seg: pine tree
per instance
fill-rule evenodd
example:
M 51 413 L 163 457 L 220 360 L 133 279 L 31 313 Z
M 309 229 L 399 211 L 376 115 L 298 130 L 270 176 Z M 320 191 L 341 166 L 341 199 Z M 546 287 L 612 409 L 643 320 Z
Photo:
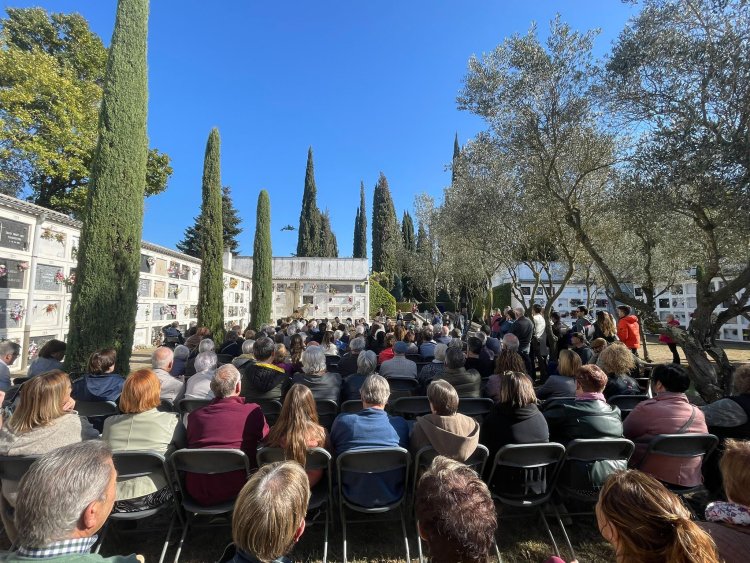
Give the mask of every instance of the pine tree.
M 398 223 L 387 180 L 382 171 L 375 188 L 373 202 L 372 239 L 372 267 L 374 272 L 384 272 L 390 275 L 396 270 L 396 244 L 400 242 L 400 234 L 398 230 Z
M 321 251 L 319 256 L 338 258 L 338 249 L 336 237 L 332 230 L 330 222 L 330 216 L 327 209 L 321 216 Z
M 222 189 L 222 217 L 224 248 L 229 250 L 235 255 L 239 253 L 239 242 L 236 237 L 244 230 L 240 227 L 241 221 L 238 210 L 234 207 L 231 195 L 231 188 L 225 185 Z M 201 257 L 200 241 L 201 223 L 201 216 L 194 217 L 194 225 L 186 228 L 183 240 L 177 243 L 176 248 L 180 251 L 184 253 L 197 258 Z
M 353 256 L 355 258 L 367 258 L 367 221 L 364 183 L 361 181 L 360 190 L 360 205 L 357 214 L 357 221 L 355 221 L 355 246 Z
M 70 317 L 70 329 L 66 359 L 66 371 L 84 370 L 89 355 L 97 349 L 112 347 L 117 351 L 116 372 L 128 374 L 136 318 L 144 196 L 146 183 L 148 148 L 146 124 L 148 95 L 147 74 L 148 0 L 119 0 L 115 24 L 107 61 L 98 129 L 98 140 L 91 166 L 90 187 L 84 213 L 78 256 L 77 279 L 73 289 Z
M 451 183 L 455 184 L 457 173 L 457 168 L 458 160 L 460 156 L 460 146 L 458 140 L 458 136 L 456 132 L 454 140 L 454 147 L 452 161 L 452 179 Z
M 317 206 L 316 197 L 317 197 L 314 173 L 313 156 L 312 147 L 309 146 L 306 170 L 305 181 L 298 234 L 297 256 L 302 257 L 309 257 L 320 256 L 322 251 L 321 238 L 321 228 L 322 216 Z
M 402 236 L 404 249 L 409 252 L 412 252 L 416 250 L 416 245 L 414 227 L 413 221 L 408 211 L 405 211 L 403 216 L 402 225 Z
M 201 214 L 204 226 L 201 238 L 201 247 L 202 265 L 199 288 L 198 305 L 198 325 L 207 327 L 216 342 L 221 342 L 224 330 L 223 277 L 223 234 L 221 204 L 220 143 L 219 130 L 215 128 L 210 133 L 206 146 L 202 185 L 202 203 Z
M 251 317 L 251 323 L 255 330 L 260 330 L 262 325 L 271 322 L 273 285 L 272 276 L 272 254 L 270 220 L 270 199 L 267 190 L 261 190 L 258 199 L 253 258 Z

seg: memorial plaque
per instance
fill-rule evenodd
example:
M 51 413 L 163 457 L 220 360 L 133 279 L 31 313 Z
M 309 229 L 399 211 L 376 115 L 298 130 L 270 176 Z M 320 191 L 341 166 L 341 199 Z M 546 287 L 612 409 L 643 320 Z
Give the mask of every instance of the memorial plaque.
M 24 301 L 20 300 L 8 300 L 0 299 L 0 328 L 16 328 L 22 326 L 25 313 Z
M 28 224 L 1 217 L 0 218 L 0 246 L 24 251 L 28 250 L 29 244 L 29 226 Z
M 28 360 L 31 361 L 37 357 L 40 349 L 49 341 L 58 337 L 55 333 L 51 335 L 46 335 L 31 337 L 29 342 L 28 355 Z
M 159 281 L 154 281 L 154 290 L 153 297 L 158 298 L 164 298 L 166 291 L 166 286 L 165 282 Z
M 57 274 L 62 271 L 62 267 L 42 264 L 37 264 L 36 269 L 35 289 L 40 291 L 51 292 L 58 292 L 60 288 L 60 284 L 56 280 Z
M 25 278 L 26 274 L 25 270 L 29 268 L 29 263 L 25 261 L 20 261 L 8 259 L 4 261 L 0 261 L 0 289 L 23 289 L 25 285 Z
M 141 278 L 140 280 L 139 278 L 138 297 L 150 297 L 151 287 L 151 280 Z
M 153 306 L 152 314 L 152 318 L 155 320 L 161 320 L 164 318 L 164 314 L 162 312 L 162 308 L 166 305 L 163 303 L 155 303 Z
M 167 276 L 167 260 L 157 258 L 155 264 L 155 274 L 162 276 Z
M 148 263 L 149 256 L 142 254 L 141 253 L 140 260 L 140 272 L 144 273 L 148 273 L 152 270 L 151 269 Z
M 176 284 L 170 284 L 168 285 L 167 294 L 167 298 L 170 299 L 177 299 L 178 295 L 178 285 Z
M 58 324 L 60 311 L 60 301 L 42 300 L 38 301 L 34 301 L 31 314 L 33 325 L 53 325 Z
M 352 284 L 330 284 L 329 289 L 330 292 L 339 294 L 344 293 L 352 293 Z
M 183 280 L 188 280 L 190 275 L 191 268 L 187 265 L 182 265 L 181 270 L 180 268 L 179 278 Z

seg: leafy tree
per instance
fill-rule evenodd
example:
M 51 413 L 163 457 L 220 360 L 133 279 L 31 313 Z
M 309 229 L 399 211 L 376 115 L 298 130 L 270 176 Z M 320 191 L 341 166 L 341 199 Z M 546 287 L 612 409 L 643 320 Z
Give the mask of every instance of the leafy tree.
M 77 14 L 49 14 L 41 8 L 21 9 L 9 8 L 7 19 L 3 19 L 0 37 L 0 180 L 0 191 L 15 196 L 28 189 L 27 199 L 36 204 L 81 218 L 87 203 L 87 194 L 92 183 L 92 162 L 97 144 L 99 110 L 102 100 L 107 51 L 98 36 L 91 32 L 85 19 Z M 163 192 L 172 171 L 169 156 L 154 149 L 148 152 L 147 168 L 144 174 L 146 196 Z
M 256 330 L 260 330 L 261 326 L 271 321 L 273 284 L 272 275 L 272 254 L 270 220 L 270 199 L 267 190 L 261 190 L 258 199 L 255 237 L 254 241 L 252 287 L 251 318 L 251 324 Z
M 220 159 L 220 138 L 218 129 L 214 128 L 210 133 L 206 146 L 202 184 L 202 203 L 201 214 L 204 226 L 201 238 L 201 248 L 202 266 L 199 286 L 198 309 L 198 325 L 207 327 L 216 341 L 220 342 L 223 337 L 224 324 L 223 281 L 223 240 Z
M 404 249 L 407 251 L 412 252 L 416 251 L 416 240 L 413 221 L 408 211 L 405 211 L 403 217 L 401 226 L 403 243 Z
M 353 254 L 353 258 L 367 258 L 367 221 L 364 183 L 361 181 L 360 190 L 360 204 L 355 221 L 354 245 Z
M 305 182 L 298 234 L 297 257 L 309 257 L 320 256 L 322 251 L 321 229 L 322 225 L 322 216 L 317 206 L 317 193 L 315 181 L 312 147 L 309 146 L 306 169 Z
M 91 166 L 91 184 L 84 213 L 79 250 L 76 283 L 73 287 L 66 366 L 68 371 L 83 369 L 91 353 L 100 348 L 114 347 L 117 352 L 116 371 L 128 374 L 135 326 L 146 169 L 148 154 L 147 131 L 147 62 L 148 0 L 120 0 L 105 72 L 97 146 Z
M 398 226 L 398 222 L 386 177 L 381 173 L 374 192 L 373 203 L 372 238 L 372 271 L 383 272 L 391 276 L 396 270 L 398 249 L 401 245 L 401 239 Z
M 338 258 L 338 249 L 336 237 L 332 230 L 330 222 L 330 216 L 327 209 L 321 216 L 321 231 L 320 235 L 321 241 L 321 251 L 318 256 Z
M 223 238 L 224 249 L 228 249 L 235 255 L 239 253 L 239 242 L 237 239 L 238 235 L 242 232 L 241 221 L 238 210 L 234 207 L 231 195 L 231 188 L 225 185 L 222 189 L 222 216 Z M 178 250 L 184 253 L 197 258 L 201 258 L 201 245 L 200 241 L 201 225 L 201 216 L 194 217 L 194 225 L 187 227 L 182 241 L 178 242 L 176 246 Z

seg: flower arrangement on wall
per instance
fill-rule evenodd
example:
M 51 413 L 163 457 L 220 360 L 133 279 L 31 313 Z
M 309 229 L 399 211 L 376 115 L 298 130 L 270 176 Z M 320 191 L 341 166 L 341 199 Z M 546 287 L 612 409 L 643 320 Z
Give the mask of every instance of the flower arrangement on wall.
M 148 268 L 153 268 L 156 262 L 155 258 L 151 256 L 150 256 L 146 258 L 147 265 L 150 267 Z
M 239 281 L 235 278 L 231 277 L 229 281 L 229 286 L 231 289 L 235 289 L 238 285 Z
M 6 265 L 2 264 L 0 264 L 0 278 L 4 277 L 7 275 L 8 271 Z
M 10 312 L 10 317 L 17 325 L 21 323 L 26 314 L 26 310 L 20 303 L 16 303 L 13 307 Z
M 54 240 L 60 244 L 64 244 L 66 239 L 65 233 L 59 232 L 54 230 L 50 228 L 44 228 L 40 237 L 45 240 Z
M 19 262 L 17 265 L 17 270 L 20 271 L 25 271 L 29 269 L 31 267 L 30 266 L 29 262 Z
M 75 272 L 71 272 L 68 276 L 63 279 L 63 282 L 66 287 L 66 288 L 70 288 L 75 284 L 76 276 Z
M 55 275 L 55 283 L 58 285 L 65 283 L 66 278 L 62 270 L 58 270 L 56 274 Z
M 46 315 L 51 315 L 56 313 L 58 308 L 58 305 L 54 303 L 49 303 L 43 310 Z

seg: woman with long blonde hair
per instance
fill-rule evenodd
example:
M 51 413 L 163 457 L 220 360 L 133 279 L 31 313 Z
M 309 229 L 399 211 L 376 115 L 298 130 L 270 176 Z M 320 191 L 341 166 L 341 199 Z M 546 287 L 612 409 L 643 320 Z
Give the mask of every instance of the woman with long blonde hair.
M 596 319 L 594 323 L 594 338 L 603 338 L 610 344 L 617 340 L 617 330 L 616 325 L 611 315 L 607 311 L 599 310 L 596 314 Z
M 611 474 L 601 490 L 596 508 L 598 527 L 603 537 L 615 548 L 617 563 L 720 563 L 713 540 L 691 518 L 691 514 L 678 497 L 653 477 L 639 471 L 629 470 Z
M 320 425 L 313 395 L 309 388 L 300 384 L 293 384 L 286 394 L 281 412 L 277 421 L 271 429 L 266 442 L 267 446 L 280 448 L 284 450 L 286 459 L 296 461 L 304 467 L 307 455 L 307 449 L 315 447 L 325 447 L 327 442 L 327 434 L 325 428 Z M 322 477 L 323 470 L 308 471 L 308 477 L 312 488 Z

